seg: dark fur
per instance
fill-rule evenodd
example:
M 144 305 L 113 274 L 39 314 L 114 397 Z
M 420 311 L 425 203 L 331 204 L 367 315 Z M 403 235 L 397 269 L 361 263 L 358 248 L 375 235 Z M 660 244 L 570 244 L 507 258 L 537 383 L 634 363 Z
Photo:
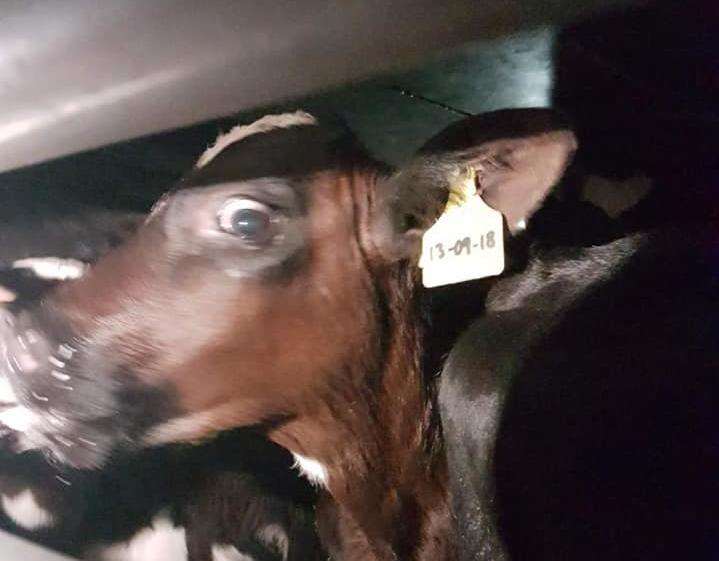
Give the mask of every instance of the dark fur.
M 51 209 L 38 205 L 22 204 L 8 200 L 10 195 L 4 194 L 0 214 L 0 285 L 16 293 L 19 300 L 26 301 L 39 297 L 43 292 L 58 283 L 40 278 L 24 269 L 12 269 L 13 261 L 31 257 L 57 257 L 91 263 L 127 239 L 144 217 L 140 214 L 107 210 L 77 205 L 65 205 Z
M 442 377 L 441 400 L 455 511 L 462 544 L 460 559 L 633 559 L 713 559 L 719 549 L 719 527 L 713 514 L 719 495 L 715 474 L 719 468 L 718 357 L 719 280 L 716 249 L 717 231 L 693 228 L 625 238 L 600 247 L 556 249 L 536 252 L 525 271 L 500 282 L 489 292 L 486 314 L 465 333 L 449 357 Z
M 185 529 L 190 561 L 208 560 L 213 545 L 228 544 L 260 561 L 284 559 L 281 552 L 258 539 L 258 535 L 266 526 L 273 524 L 286 534 L 289 546 L 287 559 L 310 559 L 320 552 L 313 528 L 314 493 L 291 472 L 291 457 L 258 435 L 240 432 L 228 434 L 211 443 L 196 447 L 173 447 L 144 451 L 136 455 L 114 457 L 102 471 L 75 470 L 49 464 L 41 453 L 29 452 L 20 455 L 4 452 L 0 466 L 0 492 L 9 498 L 27 489 L 32 490 L 37 502 L 57 519 L 51 527 L 30 531 L 17 526 L 6 516 L 0 517 L 4 529 L 82 559 L 91 551 L 129 540 L 138 532 L 147 527 L 158 514 L 165 511 L 174 524 Z

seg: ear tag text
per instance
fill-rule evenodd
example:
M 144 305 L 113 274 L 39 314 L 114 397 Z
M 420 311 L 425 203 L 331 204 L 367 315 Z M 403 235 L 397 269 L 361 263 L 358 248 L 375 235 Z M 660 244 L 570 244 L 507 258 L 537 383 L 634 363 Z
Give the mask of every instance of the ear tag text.
M 428 288 L 462 282 L 502 274 L 505 265 L 502 214 L 485 203 L 476 191 L 474 170 L 470 169 L 451 186 L 448 202 L 442 214 L 432 227 L 425 232 L 422 239 L 422 251 L 419 263 L 422 273 L 423 285 Z

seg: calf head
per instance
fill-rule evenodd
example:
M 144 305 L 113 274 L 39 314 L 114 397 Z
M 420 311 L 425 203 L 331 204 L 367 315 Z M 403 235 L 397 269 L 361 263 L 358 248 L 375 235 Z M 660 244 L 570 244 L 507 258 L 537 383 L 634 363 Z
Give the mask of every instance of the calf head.
M 370 403 L 389 361 L 409 355 L 393 354 L 392 348 L 410 344 L 404 334 L 416 323 L 417 241 L 442 210 L 451 176 L 468 165 L 477 169 L 480 191 L 507 216 L 510 231 L 529 216 L 562 173 L 574 148 L 573 136 L 556 116 L 548 110 L 515 110 L 480 116 L 459 123 L 429 143 L 409 167 L 394 174 L 367 156 L 345 132 L 326 129 L 304 112 L 264 118 L 249 126 L 235 128 L 204 153 L 194 169 L 158 203 L 134 237 L 101 260 L 84 277 L 61 286 L 38 306 L 20 313 L 0 315 L 0 370 L 5 410 L 0 413 L 0 422 L 22 433 L 25 445 L 47 449 L 58 460 L 79 467 L 97 467 L 114 448 L 199 439 L 226 428 L 256 425 L 270 427 L 331 407 L 331 396 L 342 396 L 348 411 L 364 395 Z M 373 415 L 371 406 L 360 414 Z

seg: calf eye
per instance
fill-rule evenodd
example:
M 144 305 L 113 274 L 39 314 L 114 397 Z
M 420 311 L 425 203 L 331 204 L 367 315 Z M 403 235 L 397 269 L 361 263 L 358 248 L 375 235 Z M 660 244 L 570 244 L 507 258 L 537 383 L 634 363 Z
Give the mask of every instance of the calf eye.
M 274 236 L 275 224 L 275 213 L 272 208 L 252 199 L 242 198 L 233 198 L 226 201 L 218 213 L 218 219 L 219 227 L 225 232 L 236 236 L 253 245 L 261 245 L 270 242 Z

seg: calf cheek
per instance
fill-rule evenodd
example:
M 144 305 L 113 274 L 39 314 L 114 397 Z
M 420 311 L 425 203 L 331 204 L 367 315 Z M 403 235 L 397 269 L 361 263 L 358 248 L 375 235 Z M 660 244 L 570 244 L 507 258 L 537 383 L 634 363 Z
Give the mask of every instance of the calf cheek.
M 364 346 L 362 334 L 369 332 L 369 310 L 347 282 L 340 289 L 330 283 L 326 275 L 319 279 L 309 276 L 295 278 L 290 282 L 261 289 L 245 287 L 243 295 L 224 308 L 224 315 L 234 317 L 232 324 L 213 336 L 194 335 L 205 343 L 181 364 L 161 368 L 177 389 L 182 410 L 192 413 L 206 412 L 233 403 L 236 407 L 227 414 L 237 423 L 252 424 L 279 415 L 296 413 L 306 395 L 323 390 L 331 381 L 332 375 L 340 372 L 347 361 L 346 354 Z

